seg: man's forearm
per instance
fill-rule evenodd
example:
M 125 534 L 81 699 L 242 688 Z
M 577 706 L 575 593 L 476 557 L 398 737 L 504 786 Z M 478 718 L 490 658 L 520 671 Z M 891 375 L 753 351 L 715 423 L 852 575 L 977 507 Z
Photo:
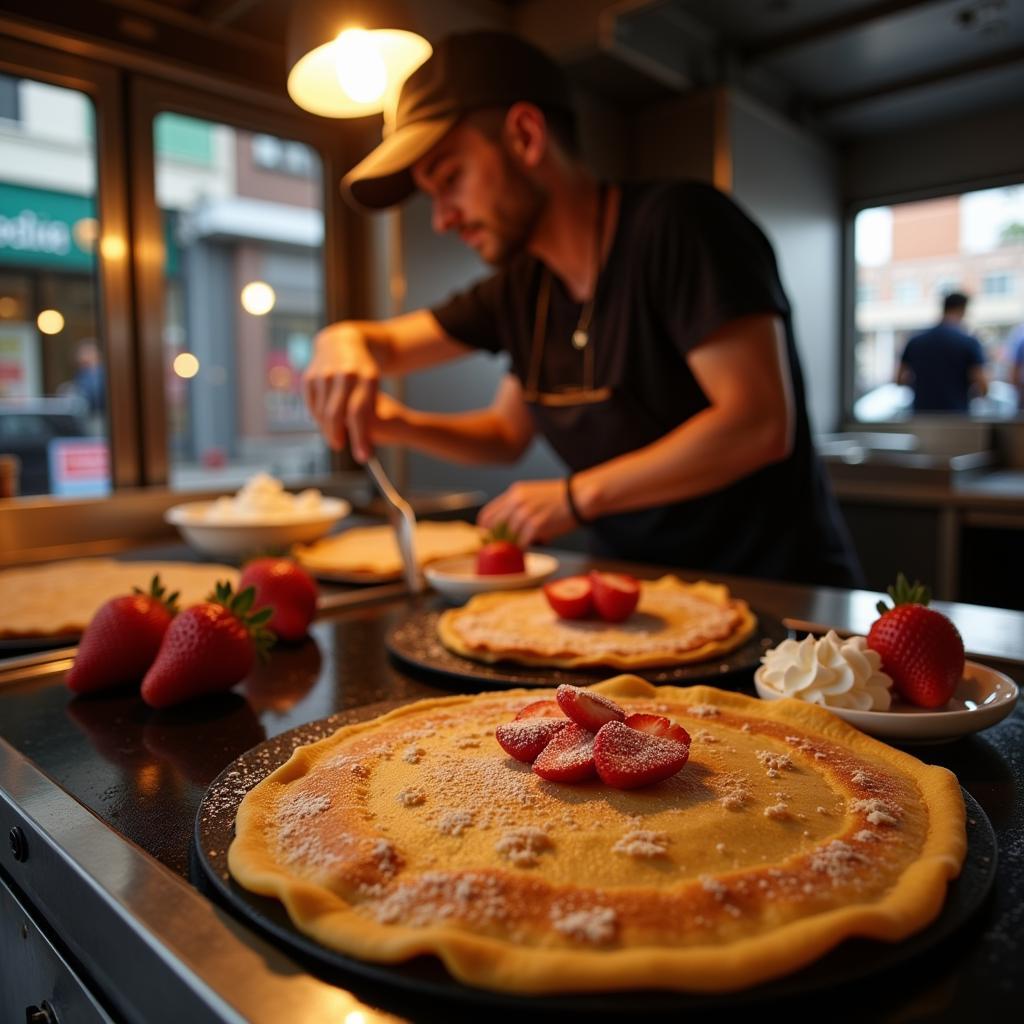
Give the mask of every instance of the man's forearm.
M 785 423 L 769 419 L 754 421 L 712 407 L 703 411 L 652 444 L 595 466 L 576 475 L 573 482 L 573 496 L 579 510 L 587 519 L 611 514 L 683 501 L 714 492 L 771 463 L 782 459 L 789 453 L 791 442 Z
M 458 414 L 439 414 L 406 409 L 401 421 L 390 423 L 385 429 L 386 443 L 401 444 L 440 458 L 465 464 L 513 462 L 521 456 L 529 440 L 514 436 L 506 427 L 500 416 L 490 409 L 474 411 Z
M 418 310 L 407 314 L 381 321 L 346 321 L 338 325 L 339 335 L 350 334 L 358 336 L 366 346 L 381 374 L 387 376 L 398 376 L 434 366 L 466 355 L 469 350 L 446 336 L 430 312 L 426 310 Z

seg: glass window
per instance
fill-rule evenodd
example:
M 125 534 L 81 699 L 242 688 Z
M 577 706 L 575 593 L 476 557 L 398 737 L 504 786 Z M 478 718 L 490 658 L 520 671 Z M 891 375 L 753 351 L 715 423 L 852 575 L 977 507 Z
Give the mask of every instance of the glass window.
M 7 75 L 0 74 L 0 118 L 15 122 L 20 120 L 19 84 L 18 80 Z
M 322 171 L 318 153 L 302 143 L 171 113 L 160 113 L 154 121 L 156 196 L 163 220 L 166 251 L 164 330 L 171 487 L 182 489 L 238 484 L 260 469 L 286 480 L 328 471 L 328 452 L 306 411 L 301 394 L 301 375 L 310 358 L 313 334 L 324 321 Z
M 922 290 L 920 283 L 916 280 L 902 280 L 896 282 L 893 290 L 895 299 L 898 303 L 905 304 L 910 304 L 915 302 L 920 298 Z
M 1013 278 L 1011 274 L 1003 272 L 985 273 L 982 278 L 982 295 L 1005 296 L 1013 293 Z
M 896 375 L 903 347 L 911 337 L 937 324 L 943 316 L 943 299 L 952 292 L 963 292 L 970 301 L 960 327 L 980 341 L 988 361 L 989 393 L 970 397 L 970 414 L 1000 418 L 1018 414 L 1018 391 L 1009 381 L 1015 339 L 1024 329 L 1024 310 L 1018 297 L 1024 293 L 1024 184 L 862 210 L 854 224 L 856 278 L 854 376 L 854 417 L 881 421 L 910 415 L 914 396 L 911 387 L 897 384 Z
M 0 419 L 6 424 L 0 440 L 0 457 L 17 468 L 17 493 L 73 496 L 103 494 L 110 490 L 104 347 L 98 320 L 98 286 L 95 248 L 100 235 L 96 196 L 97 163 L 92 102 L 84 93 L 23 78 L 0 76 Z

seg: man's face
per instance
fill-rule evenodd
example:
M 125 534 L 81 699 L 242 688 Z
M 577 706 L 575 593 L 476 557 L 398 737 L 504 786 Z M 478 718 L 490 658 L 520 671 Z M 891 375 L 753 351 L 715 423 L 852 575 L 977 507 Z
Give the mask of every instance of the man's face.
M 439 233 L 454 231 L 490 265 L 503 265 L 527 245 L 544 205 L 545 195 L 505 150 L 500 138 L 481 130 L 470 117 L 459 123 L 425 156 L 412 168 L 416 185 L 433 201 L 433 227 Z

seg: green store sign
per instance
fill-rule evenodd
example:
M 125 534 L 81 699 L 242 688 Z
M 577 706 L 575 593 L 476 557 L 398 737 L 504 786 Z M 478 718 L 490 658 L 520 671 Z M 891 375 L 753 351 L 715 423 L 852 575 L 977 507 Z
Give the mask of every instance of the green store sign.
M 90 273 L 96 268 L 94 250 L 98 239 L 98 224 L 95 200 L 89 197 L 0 183 L 0 265 Z M 174 212 L 161 211 L 166 257 L 165 274 L 176 275 L 179 268 L 179 253 L 174 230 Z
M 92 198 L 45 190 L 34 189 L 0 183 L 0 263 L 91 272 L 95 262 L 93 251 L 97 237 L 96 205 Z

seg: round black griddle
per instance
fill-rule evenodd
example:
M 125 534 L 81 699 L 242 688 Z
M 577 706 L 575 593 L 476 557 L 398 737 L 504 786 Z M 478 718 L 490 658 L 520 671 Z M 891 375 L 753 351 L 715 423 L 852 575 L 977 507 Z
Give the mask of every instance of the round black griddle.
M 772 1001 L 813 997 L 820 1011 L 822 992 L 849 989 L 849 999 L 867 998 L 885 982 L 880 976 L 869 987 L 857 983 L 899 967 L 899 987 L 930 983 L 955 966 L 959 942 L 947 944 L 948 967 L 937 957 L 939 945 L 968 924 L 992 890 L 996 871 L 997 850 L 995 832 L 979 804 L 964 790 L 968 824 L 968 854 L 960 876 L 951 884 L 941 914 L 929 927 L 900 943 L 890 944 L 851 938 L 812 965 L 782 979 L 735 993 L 707 994 L 645 990 L 617 993 L 521 996 L 472 988 L 452 978 L 437 958 L 424 956 L 393 966 L 354 959 L 325 947 L 295 928 L 280 902 L 254 894 L 235 884 L 227 869 L 227 850 L 233 837 L 236 810 L 244 794 L 288 758 L 297 746 L 324 738 L 342 725 L 375 717 L 405 702 L 390 702 L 368 706 L 299 727 L 254 747 L 226 768 L 209 787 L 196 816 L 191 871 L 198 888 L 277 944 L 314 973 L 381 1005 L 413 1001 L 417 1020 L 450 1019 L 453 1012 L 484 1011 L 492 1018 L 583 1013 L 637 1020 L 641 1013 L 676 1016 L 682 1011 L 751 1007 Z M 928 950 L 933 954 L 919 962 L 916 975 L 912 961 Z
M 445 648 L 438 635 L 437 622 L 444 609 L 416 611 L 395 625 L 386 638 L 388 652 L 403 665 L 436 677 L 440 675 L 468 683 L 502 686 L 556 686 L 562 683 L 596 682 L 626 670 L 609 668 L 565 669 L 523 666 L 512 662 L 485 663 L 467 659 Z M 662 668 L 627 670 L 656 684 L 703 683 L 722 685 L 749 680 L 766 650 L 789 638 L 789 631 L 779 620 L 757 611 L 758 627 L 746 643 L 722 657 L 698 663 Z

